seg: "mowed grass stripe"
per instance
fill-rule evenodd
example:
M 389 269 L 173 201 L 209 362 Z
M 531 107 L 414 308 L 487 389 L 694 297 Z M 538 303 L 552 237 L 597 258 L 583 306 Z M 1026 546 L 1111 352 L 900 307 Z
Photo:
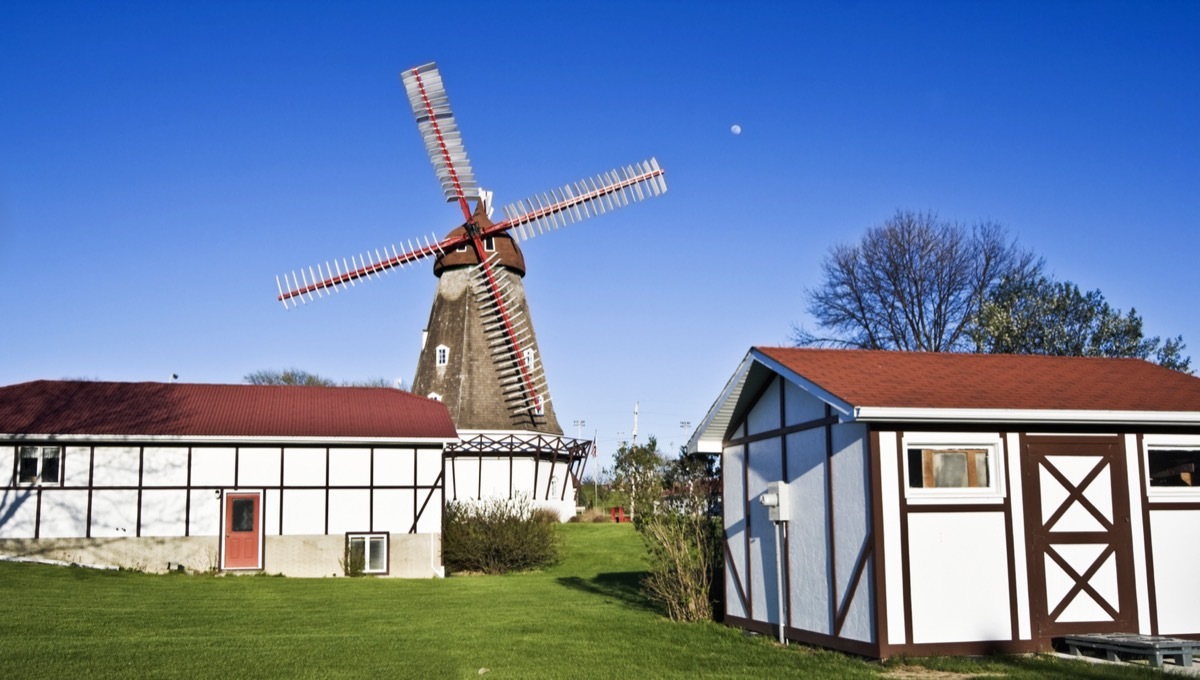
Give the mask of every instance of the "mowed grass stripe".
M 242 677 L 330 678 L 342 677 L 447 678 L 489 678 L 672 678 L 877 677 L 882 668 L 855 658 L 794 645 L 786 648 L 717 624 L 678 624 L 667 621 L 638 594 L 638 581 L 646 569 L 642 539 L 627 525 L 563 525 L 564 560 L 544 572 L 413 581 L 396 579 L 292 579 L 252 576 L 226 577 L 140 574 L 0 562 L 0 595 L 8 615 L 0 619 L 0 678 L 146 678 Z M 1042 659 L 936 662 L 942 669 L 1020 677 L 1129 677 L 1127 671 Z

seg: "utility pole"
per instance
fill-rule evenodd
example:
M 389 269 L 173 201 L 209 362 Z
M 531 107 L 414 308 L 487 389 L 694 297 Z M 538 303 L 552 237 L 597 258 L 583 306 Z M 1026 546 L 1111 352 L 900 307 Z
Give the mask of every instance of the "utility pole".
M 632 435 L 632 446 L 636 448 L 638 429 L 638 425 L 639 405 L 638 401 L 635 401 L 634 417 Z

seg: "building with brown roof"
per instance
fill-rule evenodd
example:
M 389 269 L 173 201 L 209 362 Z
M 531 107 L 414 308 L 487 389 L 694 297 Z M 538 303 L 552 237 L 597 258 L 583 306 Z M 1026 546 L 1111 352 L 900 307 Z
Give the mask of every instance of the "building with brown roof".
M 303 576 L 341 575 L 346 555 L 362 560 L 365 571 L 382 575 L 426 577 L 441 575 L 440 543 L 443 496 L 442 453 L 458 437 L 445 405 L 395 389 L 59 381 L 37 381 L 0 388 L 0 465 L 10 471 L 0 489 L 0 554 L 144 569 L 245 570 Z
M 693 435 L 689 449 L 722 454 L 725 536 L 725 620 L 732 625 L 873 657 L 1042 651 L 1063 635 L 1120 632 L 1200 638 L 1200 592 L 1190 586 L 1200 549 L 1193 536 L 1200 520 L 1200 379 L 1135 359 L 948 354 L 756 347 L 751 349 Z

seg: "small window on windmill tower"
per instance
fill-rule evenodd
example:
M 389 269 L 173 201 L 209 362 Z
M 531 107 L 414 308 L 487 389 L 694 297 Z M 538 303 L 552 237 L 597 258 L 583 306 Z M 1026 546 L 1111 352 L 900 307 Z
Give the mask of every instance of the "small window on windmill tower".
M 448 364 L 449 348 L 444 345 L 439 345 L 436 349 L 436 357 L 435 362 L 437 366 L 444 366 Z
M 541 395 L 536 395 L 534 402 L 534 414 L 540 416 L 545 415 L 544 402 L 544 397 Z
M 487 252 L 494 252 L 496 248 L 495 249 L 495 244 L 494 237 L 486 237 L 484 240 L 484 250 Z
M 523 360 L 527 369 L 532 369 L 534 365 L 534 352 L 531 348 L 523 349 L 522 356 L 523 354 Z

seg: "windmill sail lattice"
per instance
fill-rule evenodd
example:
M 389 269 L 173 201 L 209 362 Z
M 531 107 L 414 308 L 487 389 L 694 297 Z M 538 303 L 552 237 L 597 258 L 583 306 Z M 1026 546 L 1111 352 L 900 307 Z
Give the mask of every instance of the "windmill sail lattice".
M 470 215 L 465 206 L 465 198 L 478 198 L 479 190 L 464 149 L 460 133 L 452 113 L 440 74 L 434 64 L 430 63 L 403 73 L 401 78 L 404 85 L 420 132 L 444 193 L 448 202 L 462 202 L 468 220 Z

